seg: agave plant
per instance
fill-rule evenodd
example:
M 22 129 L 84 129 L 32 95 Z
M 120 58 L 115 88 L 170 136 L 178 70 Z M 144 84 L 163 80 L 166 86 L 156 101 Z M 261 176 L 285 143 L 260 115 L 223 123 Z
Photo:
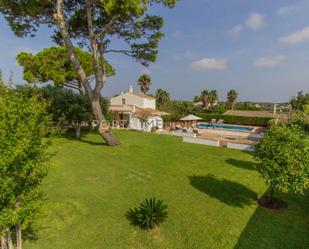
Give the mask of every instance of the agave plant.
M 140 226 L 142 228 L 150 230 L 161 224 L 168 216 L 168 214 L 166 210 L 168 205 L 164 205 L 162 200 L 156 200 L 156 198 L 152 198 L 150 199 L 145 199 L 138 207 L 134 209 L 130 209 L 126 214 L 127 218 L 131 220 L 132 224 Z

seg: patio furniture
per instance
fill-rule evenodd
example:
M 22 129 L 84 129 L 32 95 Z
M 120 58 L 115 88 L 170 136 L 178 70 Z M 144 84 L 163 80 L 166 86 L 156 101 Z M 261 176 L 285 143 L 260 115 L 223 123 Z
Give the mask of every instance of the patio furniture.
M 210 123 L 214 125 L 215 124 L 217 123 L 217 120 L 215 119 L 211 119 Z
M 182 130 L 184 128 L 182 126 L 178 125 L 176 125 L 175 128 L 175 130 Z
M 180 119 L 180 121 L 185 123 L 186 125 L 187 123 L 187 127 L 192 126 L 194 125 L 194 121 L 196 125 L 198 120 L 202 120 L 203 119 L 194 115 L 190 114 L 191 115 L 188 115 Z
M 219 119 L 217 122 L 217 124 L 221 125 L 225 122 L 224 121 L 223 119 Z
M 194 134 L 201 135 L 200 131 L 198 130 L 200 129 L 194 128 L 193 131 Z

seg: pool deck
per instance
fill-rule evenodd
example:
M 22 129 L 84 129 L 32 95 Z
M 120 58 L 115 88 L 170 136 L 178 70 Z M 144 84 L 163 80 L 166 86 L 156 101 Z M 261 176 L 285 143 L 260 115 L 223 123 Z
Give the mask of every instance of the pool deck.
M 199 134 L 196 135 L 196 138 L 214 141 L 219 141 L 219 145 L 222 146 L 227 146 L 228 143 L 232 143 L 246 145 L 254 145 L 261 139 L 263 134 L 265 131 L 265 127 L 253 126 L 236 125 L 230 124 L 223 124 L 225 125 L 238 127 L 240 126 L 253 128 L 254 129 L 250 131 L 236 130 L 231 130 L 220 128 L 198 128 Z M 192 132 L 187 132 L 188 135 L 193 134 Z
M 250 131 L 236 130 L 231 130 L 216 128 L 209 128 L 199 129 L 200 135 L 198 135 L 198 138 L 209 140 L 215 140 L 220 142 L 220 146 L 226 146 L 228 142 L 229 143 L 245 144 L 250 145 L 254 145 L 261 139 L 262 135 L 265 131 L 265 127 L 254 126 L 234 125 L 230 124 L 226 124 L 226 125 L 238 127 L 240 126 L 253 128 L 254 129 Z

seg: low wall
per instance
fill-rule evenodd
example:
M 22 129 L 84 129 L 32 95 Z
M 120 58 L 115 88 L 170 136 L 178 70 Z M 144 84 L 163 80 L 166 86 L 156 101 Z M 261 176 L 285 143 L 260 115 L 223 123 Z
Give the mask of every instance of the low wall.
M 201 129 L 201 133 L 206 133 L 215 134 L 231 136 L 235 136 L 249 138 L 261 139 L 263 135 L 258 133 L 239 132 L 235 131 L 222 130 L 216 129 L 204 129 L 206 130 Z
M 232 143 L 227 143 L 227 148 L 237 149 L 240 150 L 251 151 L 255 151 L 255 147 L 251 145 L 242 144 Z
M 192 133 L 185 132 L 179 131 L 172 131 L 170 134 L 174 136 L 185 137 L 195 138 L 196 136 L 196 134 Z
M 219 141 L 208 140 L 189 137 L 183 137 L 183 142 L 198 144 L 207 145 L 214 146 L 218 147 L 219 145 Z

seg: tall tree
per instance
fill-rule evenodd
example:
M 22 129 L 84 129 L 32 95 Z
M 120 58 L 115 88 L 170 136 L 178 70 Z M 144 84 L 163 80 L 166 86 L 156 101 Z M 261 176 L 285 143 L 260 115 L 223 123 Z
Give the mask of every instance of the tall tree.
M 51 126 L 51 118 L 47 113 L 48 102 L 42 101 L 41 97 L 35 94 L 20 92 L 0 86 L 0 183 L 0 233 L 2 248 L 13 248 L 12 238 L 12 234 L 15 234 L 17 249 L 22 249 L 22 230 L 26 228 L 34 222 L 42 213 L 42 196 L 40 188 L 41 183 L 47 172 L 47 167 L 46 162 L 49 158 L 47 151 L 51 138 L 54 134 L 54 130 Z
M 203 90 L 201 93 L 200 99 L 202 100 L 203 104 L 203 108 L 207 110 L 208 110 L 208 109 L 210 105 L 210 100 L 209 95 L 210 97 L 210 92 L 207 90 Z
M 63 85 L 70 88 L 77 90 L 84 95 L 83 83 L 79 81 L 79 78 L 77 73 L 73 67 L 71 62 L 67 55 L 67 48 L 63 47 L 54 47 L 46 48 L 34 55 L 30 53 L 22 52 L 17 56 L 17 60 L 19 65 L 23 67 L 23 77 L 27 82 L 31 84 L 40 83 L 45 83 L 51 81 L 53 81 L 55 85 Z M 84 69 L 87 77 L 90 82 L 93 78 L 93 72 L 92 55 L 78 48 L 74 48 L 74 51 L 77 57 Z M 115 75 L 115 71 L 110 64 L 105 61 L 105 65 L 107 73 L 107 76 L 111 76 Z
M 286 125 L 282 126 L 274 126 L 268 129 L 260 143 L 256 147 L 256 151 L 255 156 L 259 163 L 257 169 L 264 179 L 269 187 L 269 196 L 268 200 L 271 204 L 273 201 L 274 190 L 278 190 L 284 192 L 298 192 L 303 193 L 304 190 L 309 188 L 308 181 L 309 183 L 309 140 L 305 133 L 297 126 L 289 126 Z
M 201 100 L 201 96 L 194 96 L 193 101 L 195 103 L 202 101 Z
M 168 92 L 162 89 L 157 89 L 156 94 L 156 105 L 158 109 L 160 109 L 165 106 L 167 106 L 170 102 L 170 96 Z
M 143 94 L 147 94 L 147 93 L 149 90 L 152 84 L 150 75 L 146 74 L 141 75 L 138 79 L 138 85 L 140 86 L 141 92 L 145 93 Z
M 306 104 L 309 104 L 309 93 L 304 94 L 304 92 L 303 91 L 299 91 L 296 97 L 292 97 L 292 99 L 290 101 L 291 106 L 293 111 L 304 111 L 305 109 Z
M 75 130 L 75 134 L 76 138 L 81 138 L 81 126 L 83 122 L 88 122 L 92 120 L 92 116 L 91 109 L 89 101 L 85 95 L 81 94 L 74 93 L 71 89 L 67 89 L 60 86 L 53 86 L 49 85 L 42 88 L 41 89 L 44 98 L 50 99 L 51 103 L 48 108 L 49 113 L 53 114 L 53 120 L 58 123 L 60 122 L 64 125 L 69 126 L 73 126 Z
M 102 136 L 109 145 L 118 145 L 119 141 L 113 134 L 109 125 L 104 123 L 105 119 L 100 106 L 100 97 L 101 91 L 106 82 L 107 74 L 105 64 L 100 62 L 105 60 L 106 53 L 119 53 L 124 54 L 133 58 L 137 61 L 146 66 L 155 61 L 158 50 L 158 44 L 160 39 L 163 35 L 160 31 L 163 25 L 163 19 L 159 16 L 149 14 L 149 8 L 156 3 L 161 3 L 169 7 L 173 7 L 176 3 L 176 0 L 80 0 L 73 1 L 65 0 L 45 0 L 37 1 L 21 0 L 17 1 L 3 0 L 0 3 L 0 10 L 9 24 L 12 30 L 19 36 L 34 35 L 40 25 L 44 24 L 54 28 L 55 32 L 53 38 L 57 43 L 62 44 L 67 48 L 67 52 L 72 64 L 78 75 L 79 80 L 82 84 L 88 97 L 91 101 L 92 111 L 95 117 L 101 124 L 99 131 Z M 83 66 L 74 51 L 73 40 L 80 46 L 88 48 L 92 55 L 95 81 L 95 85 L 93 88 L 88 80 Z M 115 48 L 115 39 L 122 39 L 128 44 L 127 48 Z
M 4 84 L 2 72 L 1 68 L 0 70 L 0 86 L 3 86 Z
M 237 98 L 238 94 L 236 91 L 237 90 L 231 89 L 233 90 L 229 90 L 227 94 L 227 103 L 229 107 L 233 110 L 236 103 Z
M 209 103 L 211 108 L 213 108 L 216 103 L 217 103 L 218 99 L 218 94 L 217 90 L 211 90 L 209 94 Z

